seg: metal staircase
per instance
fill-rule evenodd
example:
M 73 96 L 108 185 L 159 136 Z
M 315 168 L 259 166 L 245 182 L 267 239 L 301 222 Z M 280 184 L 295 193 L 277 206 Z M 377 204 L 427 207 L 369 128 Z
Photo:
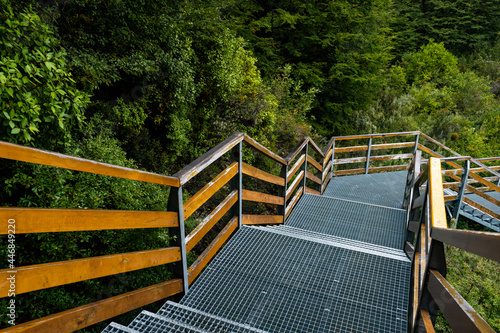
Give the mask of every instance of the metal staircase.
M 407 328 L 411 262 L 403 251 L 406 223 L 406 211 L 401 209 L 407 171 L 382 174 L 361 175 L 333 178 L 322 196 L 307 193 L 302 197 L 284 225 L 264 227 L 244 226 L 237 231 L 226 245 L 207 267 L 179 304 L 168 302 L 155 314 L 144 311 L 127 327 L 112 323 L 103 332 L 341 332 L 405 332 Z

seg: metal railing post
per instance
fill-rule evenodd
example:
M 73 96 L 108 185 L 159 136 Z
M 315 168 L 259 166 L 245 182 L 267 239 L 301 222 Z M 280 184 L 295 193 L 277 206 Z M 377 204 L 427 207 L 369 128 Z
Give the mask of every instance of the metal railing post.
M 371 136 L 368 140 L 368 146 L 366 158 L 365 167 L 365 174 L 368 174 L 369 170 L 369 166 L 371 151 L 372 142 L 372 138 Z
M 457 194 L 457 198 L 455 203 L 454 206 L 453 217 L 455 221 L 454 227 L 456 228 L 460 214 L 460 209 L 464 196 L 466 190 L 468 177 L 470 170 L 470 160 L 466 160 L 465 162 L 466 162 L 465 168 L 462 174 L 461 181 L 459 186 L 459 190 Z
M 176 212 L 178 216 L 178 222 L 179 226 L 176 228 L 169 228 L 170 246 L 179 246 L 181 253 L 181 260 L 173 264 L 173 274 L 175 278 L 181 278 L 183 281 L 183 291 L 185 295 L 189 289 L 187 269 L 187 256 L 185 238 L 184 210 L 183 205 L 183 194 L 182 186 L 177 187 L 179 188 L 171 187 L 167 205 L 167 210 Z
M 236 146 L 232 148 L 230 156 L 230 163 L 238 162 L 238 172 L 233 178 L 230 183 L 231 191 L 236 190 L 238 191 L 238 199 L 236 203 L 231 210 L 232 215 L 238 217 L 238 227 L 240 228 L 242 225 L 242 151 L 243 153 L 242 146 L 242 140 Z
M 421 135 L 417 134 L 415 136 L 415 144 L 413 149 L 412 154 L 415 155 L 418 149 L 419 137 Z
M 278 214 L 282 214 L 283 216 L 283 222 L 285 222 L 286 216 L 286 212 L 287 202 L 286 195 L 288 188 L 287 176 L 288 172 L 288 165 L 283 165 L 281 169 L 280 176 L 280 177 L 284 178 L 284 186 L 279 187 L 279 197 L 283 197 L 284 201 L 283 206 L 278 206 Z
M 303 188 L 305 194 L 307 176 L 307 165 L 308 147 L 309 141 L 308 141 L 305 146 L 303 152 L 304 150 L 305 158 L 302 168 L 300 169 L 304 171 Z
M 333 173 L 334 163 L 335 147 L 335 140 L 334 138 L 332 145 L 332 151 L 331 162 L 332 160 L 331 167 L 331 171 L 330 169 L 331 173 L 331 180 L 334 176 Z

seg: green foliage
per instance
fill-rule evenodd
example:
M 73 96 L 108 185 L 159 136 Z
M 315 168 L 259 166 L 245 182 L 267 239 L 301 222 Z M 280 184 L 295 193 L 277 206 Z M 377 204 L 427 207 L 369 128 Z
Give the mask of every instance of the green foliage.
M 0 14 L 0 71 L 0 106 L 1 110 L 0 119 L 3 133 L 1 138 L 9 141 L 34 144 L 35 136 L 49 144 L 51 140 L 69 141 L 71 125 L 81 122 L 83 118 L 83 110 L 89 101 L 89 95 L 78 90 L 67 67 L 66 60 L 67 54 L 49 28 L 33 10 L 27 9 L 19 13 L 15 13 L 7 1 L 2 0 L 2 10 Z

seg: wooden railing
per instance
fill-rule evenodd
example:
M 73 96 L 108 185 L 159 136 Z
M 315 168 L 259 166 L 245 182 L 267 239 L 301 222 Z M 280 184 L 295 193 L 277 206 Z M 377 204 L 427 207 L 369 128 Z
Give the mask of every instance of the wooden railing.
M 0 158 L 7 159 L 168 186 L 170 190 L 166 212 L 28 208 L 0 207 L 0 216 L 3 220 L 16 219 L 16 234 L 51 232 L 90 231 L 114 229 L 168 228 L 171 236 L 170 247 L 166 248 L 80 259 L 22 267 L 17 267 L 15 274 L 8 269 L 0 270 L 0 297 L 7 297 L 7 277 L 16 274 L 16 290 L 18 294 L 165 264 L 173 264 L 173 279 L 154 285 L 8 328 L 0 332 L 48 331 L 55 332 L 72 332 L 176 294 L 185 293 L 220 248 L 241 225 L 283 223 L 305 193 L 322 194 L 332 177 L 353 174 L 391 171 L 407 169 L 409 163 L 393 165 L 381 165 L 413 158 L 419 149 L 430 155 L 440 155 L 418 142 L 420 138 L 436 141 L 419 132 L 391 133 L 333 137 L 322 151 L 310 137 L 304 138 L 294 150 L 284 159 L 243 133 L 236 133 L 172 176 L 161 175 L 7 143 L 0 141 Z M 183 197 L 185 188 L 192 179 L 216 162 L 223 163 L 228 163 L 219 174 L 184 202 Z M 185 221 L 195 215 L 207 201 L 223 189 L 229 189 L 229 194 L 186 235 Z M 229 213 L 229 220 L 218 234 L 188 268 L 187 254 Z M 243 145 L 279 165 L 279 175 L 245 163 Z M 243 212 L 242 202 L 255 202 L 275 206 L 277 214 L 257 215 Z M 279 187 L 277 193 L 270 194 L 243 188 L 243 176 Z M 416 205 L 413 193 L 405 199 L 410 208 Z M 410 177 L 410 183 L 415 184 L 421 185 L 422 181 Z M 395 138 L 406 138 L 401 142 L 385 142 Z M 365 156 L 341 156 L 359 153 Z M 366 144 L 357 144 L 360 140 L 367 140 Z M 347 168 L 360 163 L 362 167 Z M 7 230 L 2 230 L 1 234 L 8 234 Z M 389 154 L 374 154 L 381 151 Z M 485 166 L 483 170 L 494 170 Z M 408 225 L 415 225 L 412 219 Z M 401 149 L 411 150 L 402 153 Z
M 165 248 L 21 267 L 0 270 L 0 297 L 7 297 L 9 288 L 7 278 L 14 273 L 16 280 L 16 294 L 20 294 L 106 276 L 167 264 L 173 264 L 173 279 L 165 282 L 39 319 L 17 325 L 0 331 L 7 332 L 41 331 L 62 332 L 72 332 L 179 293 L 185 293 L 209 262 L 237 228 L 243 224 L 276 224 L 283 223 L 304 193 L 321 193 L 330 179 L 333 153 L 331 144 L 323 151 L 307 136 L 289 156 L 282 158 L 243 133 L 236 133 L 172 176 L 166 176 L 65 155 L 4 142 L 0 142 L 0 158 L 7 159 L 169 186 L 170 190 L 166 212 L 68 209 L 26 208 L 0 207 L 0 218 L 6 221 L 12 219 L 16 221 L 16 234 L 149 228 L 169 228 L 171 247 Z M 229 165 L 220 173 L 183 203 L 183 188 L 193 178 L 222 157 L 229 154 Z M 185 221 L 220 190 L 229 186 L 230 192 L 207 216 L 202 219 L 190 234 L 185 235 Z M 277 175 L 267 172 L 243 162 L 243 142 L 261 155 L 281 164 L 281 174 Z M 190 267 L 187 267 L 187 255 L 228 212 L 231 217 L 225 226 Z M 259 215 L 243 214 L 242 201 L 265 203 L 277 206 L 278 215 Z M 277 185 L 280 189 L 275 195 L 243 189 L 243 174 L 269 184 Z M 321 157 L 320 163 L 311 156 L 310 150 Z M 317 190 L 307 186 L 306 179 L 316 185 Z M 1 234 L 8 235 L 8 230 L 2 230 Z
M 411 164 L 409 174 L 417 175 L 408 177 L 411 190 L 407 191 L 407 195 L 410 199 L 406 201 L 409 209 L 409 219 L 407 225 L 408 236 L 405 245 L 405 249 L 412 261 L 410 288 L 410 300 L 408 318 L 408 332 L 421 331 L 434 332 L 433 323 L 439 309 L 442 313 L 454 332 L 495 332 L 453 287 L 446 279 L 446 260 L 444 248 L 445 244 L 500 262 L 500 233 L 477 232 L 465 230 L 448 229 L 443 192 L 441 162 L 455 164 L 459 160 L 470 160 L 470 157 L 461 157 L 442 159 L 431 157 L 426 168 L 420 173 L 420 155 Z M 426 182 L 425 193 L 421 195 L 420 186 Z

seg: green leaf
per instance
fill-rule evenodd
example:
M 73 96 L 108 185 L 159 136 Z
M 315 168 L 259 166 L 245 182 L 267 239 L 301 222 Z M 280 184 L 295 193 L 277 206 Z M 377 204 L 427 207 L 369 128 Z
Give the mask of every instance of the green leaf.
M 45 65 L 49 70 L 57 69 L 56 68 L 56 67 L 54 63 L 47 61 L 46 60 Z
M 20 133 L 20 128 L 13 128 L 11 132 L 11 134 L 16 134 Z

